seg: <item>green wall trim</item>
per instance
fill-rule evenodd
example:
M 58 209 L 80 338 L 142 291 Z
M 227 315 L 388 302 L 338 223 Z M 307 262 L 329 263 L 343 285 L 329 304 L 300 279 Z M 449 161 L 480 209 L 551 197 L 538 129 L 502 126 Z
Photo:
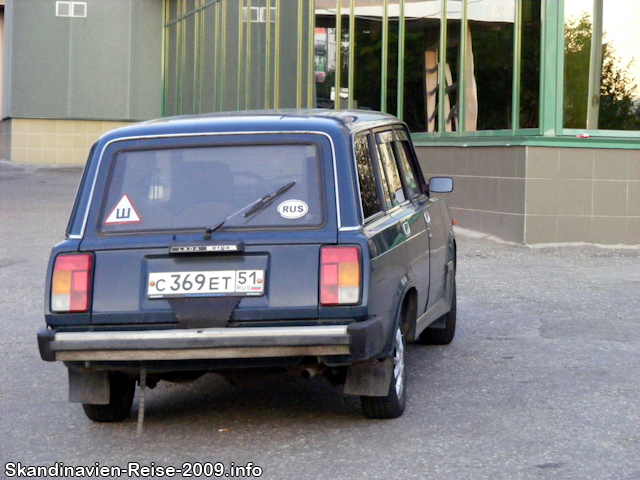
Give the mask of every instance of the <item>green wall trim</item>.
M 541 99 L 540 126 L 545 135 L 554 135 L 562 130 L 562 123 L 564 99 L 563 90 L 564 84 L 564 0 L 542 2 L 542 28 L 540 101 Z
M 412 135 L 413 142 L 417 147 L 432 146 L 470 147 L 501 146 L 513 147 L 518 146 L 543 147 L 572 148 L 624 149 L 635 150 L 640 150 L 640 141 L 636 138 L 623 138 L 595 137 L 583 138 L 563 136 L 552 137 L 548 136 L 490 136 L 459 138 L 455 137 L 426 137 L 425 134 L 416 133 Z

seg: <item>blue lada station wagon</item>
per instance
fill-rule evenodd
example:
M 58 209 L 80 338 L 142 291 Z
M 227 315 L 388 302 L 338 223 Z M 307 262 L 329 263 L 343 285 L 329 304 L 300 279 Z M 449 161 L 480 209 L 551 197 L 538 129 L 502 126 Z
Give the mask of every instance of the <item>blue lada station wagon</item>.
M 232 113 L 162 119 L 114 130 L 100 138 L 90 152 L 69 221 L 65 240 L 53 248 L 47 272 L 45 311 L 46 325 L 37 335 L 42 360 L 64 362 L 69 372 L 69 401 L 82 403 L 87 417 L 98 422 L 122 421 L 130 414 L 136 385 L 153 387 L 159 380 L 193 379 L 210 372 L 226 375 L 242 372 L 280 369 L 307 376 L 322 375 L 346 394 L 360 396 L 365 417 L 394 418 L 404 413 L 406 397 L 405 344 L 416 340 L 426 344 L 447 344 L 453 340 L 456 321 L 456 244 L 448 208 L 434 193 L 452 191 L 452 180 L 441 176 L 424 181 L 406 125 L 393 116 L 370 111 L 294 110 Z

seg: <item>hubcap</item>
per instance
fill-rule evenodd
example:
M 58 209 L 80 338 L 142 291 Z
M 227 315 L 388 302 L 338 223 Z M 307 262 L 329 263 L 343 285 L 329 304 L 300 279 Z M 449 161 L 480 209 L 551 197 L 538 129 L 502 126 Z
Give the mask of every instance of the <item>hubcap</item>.
M 394 365 L 394 370 L 395 388 L 398 399 L 402 397 L 404 385 L 404 346 L 402 334 L 399 327 L 396 331 L 395 342 Z

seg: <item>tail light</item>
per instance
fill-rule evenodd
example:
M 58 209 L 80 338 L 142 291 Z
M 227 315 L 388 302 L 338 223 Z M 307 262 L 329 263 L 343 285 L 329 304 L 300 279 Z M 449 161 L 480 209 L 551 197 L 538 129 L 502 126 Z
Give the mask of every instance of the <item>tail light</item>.
M 354 246 L 341 247 L 333 246 L 326 246 L 321 249 L 320 290 L 320 303 L 323 305 L 340 305 L 357 304 L 360 300 L 360 274 L 361 270 L 359 249 Z
M 51 311 L 59 313 L 76 312 L 84 312 L 88 311 L 89 303 L 89 290 L 91 273 L 92 259 L 91 254 L 60 254 L 55 260 L 52 278 L 51 305 Z

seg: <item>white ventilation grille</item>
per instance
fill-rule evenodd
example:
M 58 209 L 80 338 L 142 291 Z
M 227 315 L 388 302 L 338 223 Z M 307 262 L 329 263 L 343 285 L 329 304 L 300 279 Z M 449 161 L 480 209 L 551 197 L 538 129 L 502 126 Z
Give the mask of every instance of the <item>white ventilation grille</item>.
M 61 17 L 79 17 L 83 18 L 87 16 L 87 2 L 65 1 L 56 1 L 56 16 Z
M 75 17 L 83 17 L 83 18 L 87 16 L 87 3 L 85 2 L 72 2 L 72 16 Z
M 267 19 L 267 7 L 251 7 L 251 23 L 266 23 Z M 270 22 L 275 24 L 276 9 L 275 7 L 270 7 Z M 247 7 L 243 7 L 243 20 L 245 23 L 248 21 L 247 16 Z

